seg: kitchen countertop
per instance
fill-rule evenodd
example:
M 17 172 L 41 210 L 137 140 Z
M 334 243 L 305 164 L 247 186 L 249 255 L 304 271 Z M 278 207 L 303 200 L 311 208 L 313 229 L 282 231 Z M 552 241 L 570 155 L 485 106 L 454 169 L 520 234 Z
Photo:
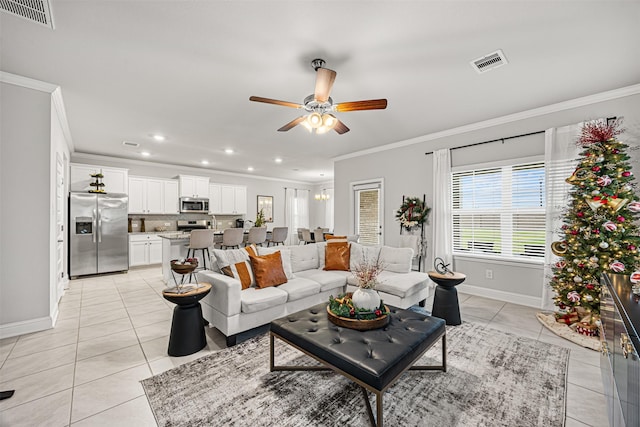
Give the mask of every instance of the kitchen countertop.
M 171 240 L 181 240 L 190 238 L 190 232 L 174 231 L 167 232 L 161 232 L 163 233 L 157 232 L 151 234 L 158 234 L 159 237 Z M 223 231 L 215 231 L 214 236 L 223 236 Z M 244 229 L 244 234 L 247 235 L 249 231 Z M 147 233 L 128 233 L 131 234 L 149 234 Z M 272 233 L 269 230 L 268 233 Z

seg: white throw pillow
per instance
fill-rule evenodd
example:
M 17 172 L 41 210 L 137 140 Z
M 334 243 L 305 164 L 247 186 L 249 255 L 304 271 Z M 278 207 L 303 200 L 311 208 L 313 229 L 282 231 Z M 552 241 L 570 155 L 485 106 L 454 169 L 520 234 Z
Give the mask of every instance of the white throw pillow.
M 300 271 L 313 269 L 317 269 L 319 266 L 319 260 L 318 249 L 316 248 L 316 244 L 308 244 L 306 245 L 290 246 L 292 267 L 293 273 Z
M 291 257 L 291 252 L 289 249 L 276 247 L 258 247 L 258 255 L 262 256 L 270 254 L 277 252 L 281 253 L 282 264 L 284 272 L 288 280 L 295 278 L 292 268 Z
M 217 271 L 219 271 L 223 268 L 230 265 L 245 261 L 249 261 L 249 253 L 258 254 L 255 245 L 250 245 L 244 248 L 227 250 L 213 249 L 211 257 L 213 261 L 214 258 L 217 265 Z
M 409 273 L 411 270 L 411 263 L 413 256 L 413 249 L 409 248 L 394 248 L 386 246 L 383 246 L 380 251 L 380 260 L 385 271 L 400 273 Z
M 317 247 L 318 253 L 319 269 L 324 269 L 325 265 L 325 258 L 326 242 L 319 242 L 315 244 Z
M 354 270 L 358 266 L 365 263 L 375 263 L 379 259 L 380 255 L 381 247 L 379 246 L 365 246 L 359 243 L 351 242 L 350 261 L 350 270 Z

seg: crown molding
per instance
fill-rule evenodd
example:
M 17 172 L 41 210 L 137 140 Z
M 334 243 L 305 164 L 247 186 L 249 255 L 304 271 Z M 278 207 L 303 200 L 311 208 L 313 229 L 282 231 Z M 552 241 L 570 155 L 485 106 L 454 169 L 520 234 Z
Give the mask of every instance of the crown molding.
M 4 71 L 0 71 L 0 82 L 6 83 L 27 88 L 40 91 L 42 92 L 53 93 L 59 86 L 49 83 L 18 75 L 10 73 Z
M 354 152 L 332 158 L 334 162 L 399 148 L 416 144 L 475 131 L 554 113 L 620 98 L 640 94 L 640 84 L 636 84 L 630 86 L 599 93 L 553 104 L 496 118 L 470 124 L 402 141 L 396 142 L 373 148 Z
M 72 152 L 72 162 L 77 164 L 80 159 L 94 162 L 107 161 L 116 162 L 128 165 L 151 166 L 175 170 L 177 168 L 195 173 L 203 174 L 204 173 L 239 177 L 251 179 L 300 184 L 308 186 L 314 186 L 315 184 L 311 182 L 301 181 L 272 177 L 223 171 L 212 169 L 208 169 L 200 168 L 178 164 L 171 164 L 132 159 L 79 152 Z

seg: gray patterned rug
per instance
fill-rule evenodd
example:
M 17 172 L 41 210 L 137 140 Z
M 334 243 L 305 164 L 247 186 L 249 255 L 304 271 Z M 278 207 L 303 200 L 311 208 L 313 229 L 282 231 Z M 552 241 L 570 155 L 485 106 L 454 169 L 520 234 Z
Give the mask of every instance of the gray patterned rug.
M 560 347 L 468 323 L 455 327 L 447 327 L 448 372 L 408 371 L 384 395 L 384 423 L 389 426 L 564 426 L 565 416 L 566 382 L 569 350 Z M 159 426 L 367 426 L 368 422 L 362 394 L 355 384 L 340 375 L 329 372 L 268 372 L 268 335 L 261 335 L 229 348 L 142 381 L 143 386 Z M 281 364 L 313 364 L 314 360 L 276 339 L 276 363 Z M 423 364 L 440 363 L 440 340 L 422 359 Z M 375 405 L 373 395 L 370 402 Z

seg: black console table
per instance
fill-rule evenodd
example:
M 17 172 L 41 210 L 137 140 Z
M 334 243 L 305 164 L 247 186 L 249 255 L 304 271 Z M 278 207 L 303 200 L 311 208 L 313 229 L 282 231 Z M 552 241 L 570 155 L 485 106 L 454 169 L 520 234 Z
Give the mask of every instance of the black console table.
M 638 333 L 640 329 L 640 299 L 631 293 L 631 283 L 628 275 L 611 274 L 607 273 L 602 276 L 601 281 L 602 286 L 601 297 L 601 325 L 600 329 L 601 343 L 601 354 L 600 363 L 608 412 L 609 423 L 611 427 L 640 425 L 640 361 L 638 356 L 640 352 L 640 341 Z

